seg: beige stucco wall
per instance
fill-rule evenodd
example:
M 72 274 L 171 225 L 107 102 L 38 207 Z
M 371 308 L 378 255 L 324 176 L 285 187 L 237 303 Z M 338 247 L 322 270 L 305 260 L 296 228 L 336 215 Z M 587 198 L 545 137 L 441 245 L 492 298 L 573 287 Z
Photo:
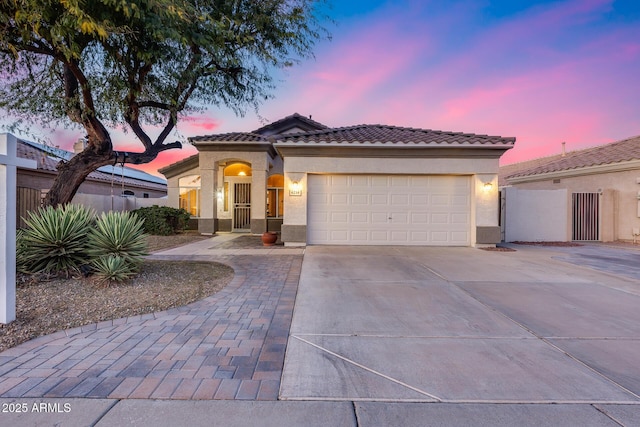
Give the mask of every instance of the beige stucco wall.
M 636 183 L 640 176 L 640 169 L 615 172 L 617 171 L 577 176 L 567 176 L 555 177 L 561 181 L 555 184 L 552 178 L 529 182 L 514 183 L 513 186 L 522 189 L 567 189 L 567 205 L 571 207 L 571 194 L 577 192 L 601 192 L 601 241 L 632 240 L 632 228 L 640 228 L 638 191 L 640 193 L 640 184 Z M 571 209 L 569 208 L 567 221 L 571 228 Z
M 498 159 L 474 158 L 361 158 L 317 157 L 295 157 L 287 156 L 284 163 L 285 183 L 285 226 L 307 226 L 307 174 L 412 174 L 417 175 L 430 174 L 467 175 L 472 177 L 471 226 L 471 244 L 476 245 L 476 227 L 497 227 L 499 211 L 497 181 Z M 288 189 L 293 181 L 302 183 L 302 196 L 290 196 Z M 491 189 L 486 189 L 484 183 L 492 183 Z
M 547 190 L 530 190 L 513 187 L 507 187 L 502 189 L 505 195 L 504 240 L 508 242 L 519 241 L 567 241 L 571 239 L 571 229 L 567 219 L 570 214 L 567 199 L 567 189 Z

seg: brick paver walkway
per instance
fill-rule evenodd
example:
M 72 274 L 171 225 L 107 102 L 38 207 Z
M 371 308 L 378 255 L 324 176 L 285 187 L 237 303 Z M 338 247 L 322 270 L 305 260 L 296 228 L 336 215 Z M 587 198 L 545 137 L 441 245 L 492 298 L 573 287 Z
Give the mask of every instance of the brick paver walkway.
M 234 268 L 235 275 L 231 283 L 217 294 L 187 306 L 157 313 L 104 322 L 38 338 L 0 353 L 0 397 L 60 397 L 277 400 L 286 346 L 302 262 L 302 255 L 237 255 L 233 256 L 183 256 L 182 259 L 220 261 Z M 153 259 L 163 259 L 163 255 L 156 255 Z M 177 260 L 176 255 L 166 259 Z

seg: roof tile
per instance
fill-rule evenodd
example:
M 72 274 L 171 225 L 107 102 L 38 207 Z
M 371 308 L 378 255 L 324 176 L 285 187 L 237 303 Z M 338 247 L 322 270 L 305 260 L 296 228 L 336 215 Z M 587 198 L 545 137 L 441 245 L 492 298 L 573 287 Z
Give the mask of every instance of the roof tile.
M 448 146 L 471 145 L 487 145 L 510 146 L 514 144 L 516 138 L 508 138 L 493 136 L 431 130 L 391 126 L 375 124 L 376 125 L 359 125 L 347 127 L 328 129 L 319 131 L 280 136 L 277 143 L 322 144 L 340 144 L 349 145 L 356 144 L 379 145 L 433 145 Z

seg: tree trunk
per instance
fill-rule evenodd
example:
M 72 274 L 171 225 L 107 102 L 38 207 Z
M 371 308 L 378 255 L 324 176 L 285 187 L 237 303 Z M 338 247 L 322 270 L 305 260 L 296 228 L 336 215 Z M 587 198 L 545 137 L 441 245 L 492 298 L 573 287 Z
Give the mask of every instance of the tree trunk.
M 45 199 L 45 205 L 56 206 L 71 202 L 81 184 L 91 172 L 104 165 L 113 164 L 114 160 L 111 152 L 101 154 L 97 154 L 89 147 L 82 152 L 77 154 L 68 161 L 62 161 L 57 165 L 58 173 Z

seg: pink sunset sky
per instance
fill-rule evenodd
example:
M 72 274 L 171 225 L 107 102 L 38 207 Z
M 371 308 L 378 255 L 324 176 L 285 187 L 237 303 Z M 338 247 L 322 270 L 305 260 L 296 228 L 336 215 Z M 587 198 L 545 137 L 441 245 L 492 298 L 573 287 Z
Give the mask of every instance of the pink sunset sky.
M 278 76 L 280 81 L 273 98 L 262 105 L 258 114 L 269 122 L 297 112 L 331 127 L 376 123 L 429 129 L 516 137 L 516 146 L 502 157 L 501 165 L 557 153 L 564 141 L 569 151 L 640 135 L 640 4 L 637 0 L 495 1 L 335 1 L 329 13 L 336 23 L 327 25 L 334 39 L 317 44 L 315 60 L 308 60 Z M 236 117 L 231 110 L 212 108 L 203 114 L 183 120 L 171 140 L 216 133 L 253 130 L 265 124 L 252 110 L 243 117 Z M 140 168 L 157 175 L 157 169 L 196 153 L 195 147 L 185 145 L 185 149 L 162 153 L 155 161 Z M 82 132 L 58 130 L 49 139 L 54 144 L 69 150 Z M 113 130 L 117 150 L 139 151 L 141 146 L 133 140 L 133 135 Z

